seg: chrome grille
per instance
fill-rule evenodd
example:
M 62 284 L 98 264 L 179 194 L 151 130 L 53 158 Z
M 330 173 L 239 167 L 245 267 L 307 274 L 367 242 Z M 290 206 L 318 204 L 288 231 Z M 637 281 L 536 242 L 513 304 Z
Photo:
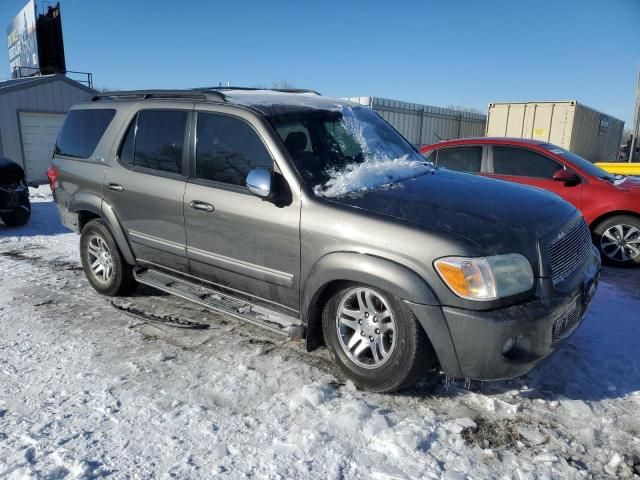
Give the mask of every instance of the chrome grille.
M 572 330 L 581 319 L 586 307 L 583 302 L 576 302 L 569 311 L 568 311 L 555 321 L 552 328 L 552 340 L 555 341 L 560 339 Z
M 557 284 L 566 278 L 582 264 L 591 251 L 592 242 L 590 232 L 583 218 L 579 220 L 570 230 L 548 244 L 548 251 L 551 263 L 551 271 L 553 283 Z

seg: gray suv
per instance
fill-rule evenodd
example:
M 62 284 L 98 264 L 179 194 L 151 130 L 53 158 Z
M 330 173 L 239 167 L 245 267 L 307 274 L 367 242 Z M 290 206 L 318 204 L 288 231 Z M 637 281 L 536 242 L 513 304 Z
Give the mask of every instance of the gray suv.
M 450 376 L 486 380 L 510 378 L 526 373 L 578 327 L 595 292 L 601 264 L 583 218 L 575 208 L 553 194 L 533 188 L 433 167 L 396 131 L 371 109 L 311 92 L 216 88 L 195 90 L 104 93 L 70 110 L 59 136 L 49 175 L 63 223 L 81 233 L 80 257 L 91 285 L 104 295 L 123 295 L 140 282 L 284 335 L 304 337 L 309 351 L 325 343 L 341 370 L 359 387 L 376 391 L 392 391 L 408 387 L 429 370 L 437 369 Z

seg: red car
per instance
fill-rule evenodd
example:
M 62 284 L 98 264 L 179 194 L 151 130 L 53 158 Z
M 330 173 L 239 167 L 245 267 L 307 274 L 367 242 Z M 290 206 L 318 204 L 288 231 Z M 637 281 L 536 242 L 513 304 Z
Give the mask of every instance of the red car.
M 424 147 L 420 150 L 426 158 L 438 166 L 458 171 L 474 173 L 541 188 L 555 193 L 581 210 L 591 230 L 594 243 L 600 251 L 604 261 L 612 265 L 627 266 L 640 264 L 640 178 L 610 174 L 580 156 L 552 144 L 537 140 L 509 138 L 486 138 L 482 137 L 445 141 Z

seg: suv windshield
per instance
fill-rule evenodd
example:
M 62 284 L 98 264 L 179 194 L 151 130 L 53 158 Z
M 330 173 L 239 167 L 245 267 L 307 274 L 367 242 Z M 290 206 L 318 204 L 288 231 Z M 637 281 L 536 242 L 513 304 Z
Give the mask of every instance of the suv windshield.
M 595 177 L 610 181 L 614 181 L 616 177 L 589 161 L 574 153 L 552 144 L 543 144 L 542 147 L 558 155 L 567 160 L 588 174 Z
M 411 145 L 376 113 L 366 107 L 343 107 L 338 110 L 308 110 L 269 117 L 286 147 L 298 171 L 306 183 L 312 186 L 316 195 L 334 197 L 391 184 L 429 172 L 432 167 Z

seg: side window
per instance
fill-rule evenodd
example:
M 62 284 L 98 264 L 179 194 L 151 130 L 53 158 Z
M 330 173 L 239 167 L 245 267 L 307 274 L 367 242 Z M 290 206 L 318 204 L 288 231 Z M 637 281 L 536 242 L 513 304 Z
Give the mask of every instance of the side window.
M 55 148 L 55 154 L 60 155 L 83 159 L 89 158 L 92 154 L 114 116 L 116 111 L 113 109 L 87 109 L 85 110 L 71 110 L 67 115 L 58 137 Z
M 437 165 L 448 169 L 463 172 L 470 172 L 477 173 L 481 171 L 482 161 L 482 147 L 478 146 L 468 147 L 446 148 L 437 151 Z
M 188 115 L 187 111 L 151 110 L 143 110 L 138 113 L 135 131 L 134 153 L 133 157 L 135 166 L 173 173 L 181 173 L 182 167 L 183 149 Z M 123 148 L 128 144 L 131 130 L 124 141 Z
M 136 115 L 131 123 L 128 128 L 123 141 L 120 147 L 120 151 L 118 153 L 118 157 L 121 163 L 125 164 L 130 167 L 134 165 L 134 157 L 135 137 L 138 115 Z
M 543 155 L 528 149 L 522 148 L 499 146 L 493 146 L 493 173 L 497 174 L 519 176 L 543 178 L 551 179 L 556 171 L 562 169 L 562 165 Z
M 243 120 L 225 115 L 205 113 L 198 113 L 197 130 L 196 163 L 195 173 L 197 178 L 214 181 L 237 186 L 245 186 L 246 175 L 255 167 L 273 168 L 273 161 L 263 142 L 253 128 Z

